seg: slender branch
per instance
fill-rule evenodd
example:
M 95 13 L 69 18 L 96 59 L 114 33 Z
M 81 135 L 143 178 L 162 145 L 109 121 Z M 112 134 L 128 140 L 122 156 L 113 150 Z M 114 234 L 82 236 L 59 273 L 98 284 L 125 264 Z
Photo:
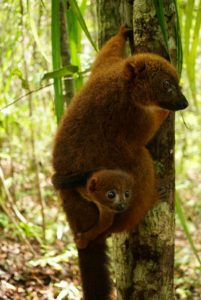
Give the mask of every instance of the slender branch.
M 23 231 L 16 220 L 15 219 L 12 214 L 12 210 L 11 212 L 10 209 L 3 201 L 0 201 L 0 204 L 3 210 L 9 218 L 16 228 L 19 233 L 20 238 L 27 244 L 33 255 L 37 255 L 36 254 L 33 248 L 28 240 L 25 235 Z M 6 194 L 10 202 L 11 199 L 9 198 L 11 197 L 5 183 L 5 180 L 2 168 L 0 166 L 0 179 L 1 181 Z M 16 210 L 13 211 L 16 213 Z M 11 208 L 13 208 L 12 205 Z M 21 213 L 20 215 L 22 216 Z
M 6 197 L 7 197 L 8 203 L 9 203 L 12 210 L 14 214 L 19 220 L 20 221 L 27 224 L 27 220 L 25 218 L 20 212 L 15 205 L 12 197 L 5 183 L 5 179 L 3 171 L 0 165 L 0 177 L 2 182 Z
M 30 95 L 41 90 L 53 85 L 53 83 L 48 84 L 46 85 L 33 90 L 31 90 L 25 94 L 16 99 L 10 103 L 6 105 L 1 108 L 0 107 L 0 111 L 2 111 L 7 108 L 17 103 L 17 102 Z
M 46 85 L 33 90 L 31 90 L 25 94 L 15 99 L 15 100 L 8 104 L 0 108 L 0 112 L 9 107 L 15 104 L 19 101 L 34 93 L 49 87 L 54 85 L 52 84 L 54 83 L 50 83 Z M 81 72 L 77 73 L 78 75 L 78 77 L 83 76 L 85 74 L 89 73 L 89 72 L 91 68 L 87 68 L 87 69 Z M 70 77 L 67 77 L 62 80 L 66 81 L 71 80 L 74 78 Z

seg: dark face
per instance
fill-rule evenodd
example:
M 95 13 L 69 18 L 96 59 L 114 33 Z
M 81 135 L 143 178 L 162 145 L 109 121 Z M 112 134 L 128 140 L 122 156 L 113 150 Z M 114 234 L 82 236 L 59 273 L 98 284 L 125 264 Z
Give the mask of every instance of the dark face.
M 146 105 L 150 106 L 154 105 L 168 110 L 175 111 L 184 109 L 188 106 L 188 102 L 185 97 L 182 93 L 178 83 L 178 79 L 175 68 L 170 63 L 160 56 L 150 53 L 143 53 L 141 54 L 137 54 L 127 59 L 124 68 L 124 77 L 126 81 L 130 83 L 130 91 L 131 97 L 133 94 L 134 101 L 140 105 L 144 106 Z
M 158 99 L 157 104 L 161 107 L 167 109 L 171 111 L 183 110 L 184 109 L 188 106 L 188 102 L 185 97 L 182 93 L 178 83 L 175 78 L 171 77 L 171 75 L 160 72 L 162 73 L 157 76 L 158 77 L 153 79 L 153 81 L 157 81 L 155 93 L 156 99 Z

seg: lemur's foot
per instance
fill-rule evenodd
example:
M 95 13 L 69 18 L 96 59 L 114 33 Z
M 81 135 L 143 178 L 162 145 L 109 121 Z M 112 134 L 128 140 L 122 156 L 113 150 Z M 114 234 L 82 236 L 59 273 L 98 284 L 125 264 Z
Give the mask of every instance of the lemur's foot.
M 133 29 L 132 28 L 127 26 L 128 25 L 122 25 L 120 29 L 119 33 L 125 37 L 125 38 L 129 37 L 133 35 Z

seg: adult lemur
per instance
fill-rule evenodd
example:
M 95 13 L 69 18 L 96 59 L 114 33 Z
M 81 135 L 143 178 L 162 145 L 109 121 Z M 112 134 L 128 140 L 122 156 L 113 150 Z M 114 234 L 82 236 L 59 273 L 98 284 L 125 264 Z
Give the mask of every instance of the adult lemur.
M 78 249 L 79 263 L 85 300 L 106 300 L 113 299 L 112 292 L 112 286 L 108 270 L 108 262 L 105 239 L 108 234 L 132 230 L 143 218 L 156 201 L 154 168 L 152 159 L 146 147 L 170 111 L 174 111 L 186 108 L 188 104 L 180 89 L 176 72 L 174 67 L 162 57 L 149 53 L 133 55 L 127 58 L 123 58 L 127 29 L 123 26 L 116 36 L 112 37 L 103 47 L 99 53 L 92 68 L 91 75 L 88 81 L 82 89 L 73 99 L 65 114 L 57 132 L 55 142 L 53 154 L 53 164 L 55 173 L 53 182 L 59 191 L 70 226 L 76 239 L 80 234 L 90 231 L 99 221 L 99 210 L 93 201 L 88 201 L 83 195 L 79 188 L 87 188 L 87 177 L 76 184 L 69 185 L 67 180 L 76 174 L 87 174 L 88 170 L 97 170 L 102 169 L 107 170 L 121 170 L 132 175 L 132 197 L 128 208 L 120 213 L 115 213 L 110 226 L 96 238 L 91 240 L 84 249 Z M 113 180 L 112 175 L 109 182 Z M 65 180 L 60 180 L 63 176 Z

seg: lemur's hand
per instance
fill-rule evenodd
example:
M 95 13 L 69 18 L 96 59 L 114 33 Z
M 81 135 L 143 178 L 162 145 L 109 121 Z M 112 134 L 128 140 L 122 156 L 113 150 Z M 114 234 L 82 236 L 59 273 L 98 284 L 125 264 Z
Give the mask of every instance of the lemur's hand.
M 75 240 L 76 245 L 78 249 L 83 249 L 87 247 L 89 243 L 89 241 L 84 234 L 85 233 L 77 233 Z

